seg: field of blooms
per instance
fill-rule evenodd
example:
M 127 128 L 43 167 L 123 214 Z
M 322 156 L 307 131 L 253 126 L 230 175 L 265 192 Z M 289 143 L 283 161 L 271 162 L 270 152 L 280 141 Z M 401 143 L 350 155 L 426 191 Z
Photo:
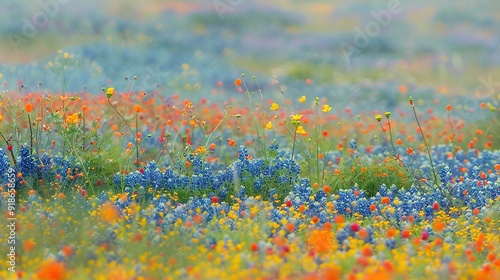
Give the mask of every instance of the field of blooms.
M 112 1 L 90 0 L 74 5 L 61 0 L 40 1 L 37 6 L 4 0 L 0 8 L 10 13 L 0 18 L 0 66 L 0 257 L 0 279 L 60 280 L 69 279 L 137 280 L 167 279 L 500 279 L 500 83 L 496 82 L 500 69 L 500 39 L 490 35 L 499 33 L 498 5 L 485 3 L 447 5 L 433 1 L 286 1 L 145 1 Z
M 227 92 L 219 81 L 211 93 L 228 97 L 221 103 L 204 98 L 198 101 L 131 90 L 119 92 L 114 87 L 104 88 L 100 94 L 81 93 L 77 94 L 8 93 L 2 96 L 2 143 L 0 167 L 3 182 L 2 211 L 7 218 L 17 217 L 13 232 L 2 230 L 1 250 L 9 253 L 11 235 L 15 235 L 16 274 L 19 279 L 226 279 L 390 279 L 431 277 L 437 279 L 494 279 L 500 277 L 500 213 L 500 151 L 491 148 L 497 134 L 486 132 L 463 120 L 453 118 L 453 105 L 440 104 L 447 119 L 437 118 L 430 109 L 423 112 L 409 95 L 407 106 L 396 112 L 354 115 L 349 108 L 336 109 L 325 97 L 288 99 L 283 85 L 274 79 L 280 99 L 269 99 L 265 92 L 249 91 L 250 85 L 258 85 L 257 78 L 235 78 L 233 92 Z M 9 270 L 2 269 L 3 279 L 15 279 Z M 484 104 L 484 110 L 499 114 L 492 104 Z M 247 97 L 239 100 L 229 97 L 235 94 Z M 399 94 L 407 95 L 403 86 Z

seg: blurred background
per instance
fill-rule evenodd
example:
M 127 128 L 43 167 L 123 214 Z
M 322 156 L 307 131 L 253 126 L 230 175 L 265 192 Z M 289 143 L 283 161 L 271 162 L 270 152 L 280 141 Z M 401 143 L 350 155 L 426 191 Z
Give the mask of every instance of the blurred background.
M 242 0 L 164 1 L 38 0 L 34 1 L 2 0 L 0 6 L 0 83 L 1 90 L 34 91 L 41 82 L 40 89 L 49 92 L 100 92 L 102 87 L 114 86 L 118 91 L 128 91 L 133 77 L 138 76 L 134 90 L 157 91 L 166 94 L 180 93 L 194 97 L 208 95 L 221 81 L 225 90 L 236 93 L 233 81 L 244 73 L 256 76 L 265 93 L 273 96 L 279 92 L 272 77 L 277 77 L 290 96 L 327 97 L 343 106 L 356 106 L 361 110 L 389 110 L 408 100 L 408 96 L 431 102 L 437 98 L 447 98 L 465 112 L 476 109 L 483 101 L 496 106 L 500 97 L 500 6 L 494 1 L 455 1 L 451 2 L 391 0 L 349 1 L 320 0 L 300 1 L 296 0 L 256 1 Z

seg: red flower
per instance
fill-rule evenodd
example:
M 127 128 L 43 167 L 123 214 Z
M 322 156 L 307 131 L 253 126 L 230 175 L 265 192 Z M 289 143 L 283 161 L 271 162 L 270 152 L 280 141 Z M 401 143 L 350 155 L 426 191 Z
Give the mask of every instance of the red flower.
M 360 229 L 360 225 L 356 223 L 352 223 L 350 226 L 351 230 L 354 232 L 358 232 Z
M 438 202 L 434 202 L 433 205 L 433 207 L 434 211 L 438 211 L 439 210 L 439 206 Z
M 421 235 L 421 239 L 425 241 L 426 240 L 429 238 L 429 233 L 427 231 L 423 231 Z

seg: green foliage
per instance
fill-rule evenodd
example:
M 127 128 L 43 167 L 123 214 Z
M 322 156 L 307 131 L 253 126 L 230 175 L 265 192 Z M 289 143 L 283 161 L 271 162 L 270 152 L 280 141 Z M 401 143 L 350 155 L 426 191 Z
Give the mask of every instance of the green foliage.
M 355 156 L 347 154 L 341 160 L 338 168 L 334 170 L 333 176 L 327 177 L 327 183 L 331 186 L 333 191 L 337 191 L 340 189 L 351 188 L 356 185 L 369 196 L 374 196 L 382 184 L 389 186 L 394 185 L 400 188 L 409 188 L 412 184 L 412 176 L 404 166 L 402 166 L 398 160 L 391 156 L 381 156 L 372 158 Z

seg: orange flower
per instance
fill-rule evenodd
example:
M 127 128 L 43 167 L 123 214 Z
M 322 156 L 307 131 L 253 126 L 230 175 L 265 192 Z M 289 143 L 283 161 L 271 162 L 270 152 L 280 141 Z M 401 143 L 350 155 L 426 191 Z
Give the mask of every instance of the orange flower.
M 34 108 L 34 106 L 30 103 L 29 103 L 25 105 L 25 108 L 26 112 L 30 113 Z
M 109 222 L 111 222 L 115 220 L 119 217 L 119 212 L 116 206 L 109 202 L 107 202 L 102 206 L 100 216 L 102 220 Z
M 240 78 L 239 78 L 235 80 L 235 85 L 237 86 L 241 86 L 242 82 Z
M 368 246 L 370 245 L 366 245 L 362 248 L 361 252 L 362 250 L 362 255 L 366 257 L 368 257 L 372 256 L 373 253 L 370 247 Z
M 319 222 L 319 218 L 316 216 L 315 215 L 312 219 L 312 223 L 315 224 Z
M 74 124 L 78 123 L 79 119 L 79 115 L 78 113 L 74 113 L 72 114 L 67 116 L 65 122 L 68 124 Z
M 411 231 L 407 229 L 404 229 L 401 233 L 401 237 L 407 239 L 411 236 Z
M 25 241 L 23 245 L 25 250 L 27 251 L 31 251 L 36 244 L 33 240 L 30 239 L 30 240 Z
M 139 105 L 135 105 L 134 107 L 134 111 L 137 113 L 139 113 L 141 110 L 141 106 Z
M 63 246 L 61 250 L 64 256 L 69 257 L 73 254 L 73 248 L 70 246 L 67 245 Z
M 364 239 L 368 238 L 369 236 L 369 234 L 367 230 L 365 229 L 361 229 L 358 233 L 359 238 Z
M 381 199 L 381 203 L 384 204 L 389 204 L 391 200 L 390 199 L 389 197 L 382 197 Z
M 343 215 L 336 215 L 334 219 L 335 223 L 338 224 L 342 224 L 346 221 L 345 220 Z
M 307 244 L 309 248 L 320 254 L 325 254 L 332 251 L 336 249 L 337 243 L 333 233 L 325 230 L 313 230 L 309 235 L 307 239 Z
M 36 275 L 37 275 L 38 279 L 55 280 L 65 279 L 65 269 L 63 263 L 55 261 L 53 261 L 47 263 L 43 265 Z
M 327 185 L 326 184 L 323 188 L 323 191 L 328 194 L 331 190 L 331 188 Z
M 433 227 L 434 231 L 438 232 L 442 232 L 445 228 L 446 226 L 445 222 L 441 221 L 436 221 L 433 225 Z
M 393 238 L 396 234 L 396 229 L 393 227 L 392 227 L 388 229 L 386 235 L 389 238 Z
M 254 252 L 258 251 L 259 247 L 257 243 L 251 243 L 250 245 L 250 249 L 253 253 Z

